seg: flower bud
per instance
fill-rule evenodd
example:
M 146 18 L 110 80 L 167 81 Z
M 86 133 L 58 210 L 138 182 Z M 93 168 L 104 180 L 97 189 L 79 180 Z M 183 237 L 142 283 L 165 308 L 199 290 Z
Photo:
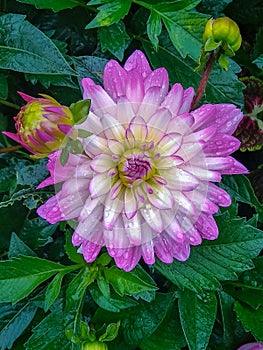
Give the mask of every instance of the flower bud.
M 225 52 L 227 56 L 233 56 L 235 51 L 236 51 L 240 48 L 242 40 L 239 29 L 238 25 L 234 21 L 227 17 L 220 17 L 222 18 L 214 19 L 212 18 L 207 22 L 203 36 L 203 41 L 205 44 L 205 50 L 210 51 L 215 49 L 220 46 L 222 47 Z
M 94 341 L 96 342 L 87 343 L 83 346 L 83 350 L 108 350 L 108 349 L 107 345 L 102 342 L 98 341 Z
M 72 113 L 68 107 L 61 105 L 54 99 L 48 95 L 40 94 L 41 98 L 35 98 L 23 93 L 19 92 L 20 96 L 28 103 L 23 106 L 17 116 L 14 117 L 17 133 L 4 132 L 4 134 L 19 143 L 25 148 L 33 154 L 32 158 L 42 158 L 47 156 L 60 148 L 61 144 L 64 139 L 66 134 L 70 131 L 74 123 L 74 119 Z

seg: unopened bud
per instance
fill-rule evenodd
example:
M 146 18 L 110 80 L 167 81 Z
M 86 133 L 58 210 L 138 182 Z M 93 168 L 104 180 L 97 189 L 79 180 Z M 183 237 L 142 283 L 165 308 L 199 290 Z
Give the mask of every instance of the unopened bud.
M 4 132 L 4 134 L 19 143 L 25 148 L 32 153 L 34 158 L 41 158 L 45 157 L 59 149 L 67 133 L 71 130 L 74 123 L 74 119 L 72 113 L 69 108 L 60 104 L 50 96 L 42 94 L 40 98 L 35 98 L 23 93 L 19 92 L 20 96 L 28 103 L 22 107 L 20 111 L 16 117 L 14 117 L 17 133 Z
M 94 341 L 96 342 L 92 342 L 84 344 L 83 349 L 84 350 L 108 350 L 108 348 L 106 344 L 102 342 L 98 341 Z
M 222 18 L 214 19 L 212 18 L 207 22 L 203 36 L 203 41 L 205 45 L 205 51 L 211 51 L 215 49 L 220 46 L 224 52 L 228 56 L 233 56 L 235 51 L 236 51 L 240 48 L 242 40 L 239 29 L 238 25 L 231 19 L 227 17 L 220 17 Z

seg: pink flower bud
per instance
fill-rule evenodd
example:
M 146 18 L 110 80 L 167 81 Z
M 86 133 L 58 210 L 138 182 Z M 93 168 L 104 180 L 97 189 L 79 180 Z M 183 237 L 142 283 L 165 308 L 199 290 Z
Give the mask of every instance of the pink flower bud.
M 73 116 L 69 108 L 60 104 L 54 99 L 48 95 L 40 94 L 41 98 L 35 98 L 21 92 L 19 92 L 20 96 L 28 103 L 23 106 L 17 116 L 14 117 L 17 133 L 4 132 L 4 134 L 19 143 L 25 148 L 32 153 L 34 158 L 42 158 L 47 156 L 60 148 L 61 144 L 64 139 L 66 134 L 70 131 L 74 122 Z

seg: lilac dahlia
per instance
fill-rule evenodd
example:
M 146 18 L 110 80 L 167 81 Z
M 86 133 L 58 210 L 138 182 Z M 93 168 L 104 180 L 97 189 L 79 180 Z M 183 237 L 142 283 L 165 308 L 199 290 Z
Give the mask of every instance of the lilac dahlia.
M 218 229 L 213 216 L 218 210 L 218 206 L 229 206 L 231 201 L 228 194 L 213 183 L 221 181 L 221 174 L 238 174 L 247 172 L 246 168 L 229 155 L 239 147 L 240 142 L 231 135 L 235 130 L 242 117 L 241 111 L 231 104 L 204 105 L 190 113 L 190 108 L 194 93 L 193 88 L 184 89 L 180 84 L 175 84 L 170 91 L 167 71 L 163 67 L 152 71 L 146 58 L 141 51 L 135 51 L 128 59 L 123 68 L 114 60 L 108 61 L 103 74 L 104 89 L 88 78 L 82 80 L 84 98 L 91 99 L 91 107 L 88 118 L 80 127 L 94 134 L 83 141 L 85 153 L 81 155 L 70 155 L 69 160 L 64 167 L 59 164 L 59 151 L 50 156 L 48 166 L 51 176 L 38 187 L 62 182 L 59 192 L 38 209 L 38 214 L 53 224 L 62 220 L 77 219 L 77 224 L 72 239 L 73 244 L 77 246 L 87 262 L 93 262 L 104 245 L 119 267 L 127 271 L 133 269 L 142 257 L 147 264 L 154 264 L 156 255 L 164 263 L 171 263 L 174 258 L 181 261 L 188 259 L 190 252 L 190 245 L 200 245 L 203 239 L 215 240 L 218 235 Z

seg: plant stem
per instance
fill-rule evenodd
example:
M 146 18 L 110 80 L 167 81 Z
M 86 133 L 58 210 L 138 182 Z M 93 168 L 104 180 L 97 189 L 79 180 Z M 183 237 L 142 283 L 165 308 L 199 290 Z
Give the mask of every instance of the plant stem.
M 192 102 L 191 109 L 192 110 L 194 109 L 200 100 L 203 96 L 205 92 L 207 83 L 214 64 L 216 59 L 214 51 L 212 51 L 207 62 L 204 70 L 203 71 L 201 79 L 194 98 Z
M 18 110 L 20 110 L 20 106 L 17 105 L 10 102 L 6 101 L 2 99 L 0 99 L 0 104 L 2 104 L 8 107 Z
M 15 151 L 22 148 L 22 147 L 21 145 L 18 145 L 9 147 L 1 148 L 0 149 L 0 153 L 6 153 Z

